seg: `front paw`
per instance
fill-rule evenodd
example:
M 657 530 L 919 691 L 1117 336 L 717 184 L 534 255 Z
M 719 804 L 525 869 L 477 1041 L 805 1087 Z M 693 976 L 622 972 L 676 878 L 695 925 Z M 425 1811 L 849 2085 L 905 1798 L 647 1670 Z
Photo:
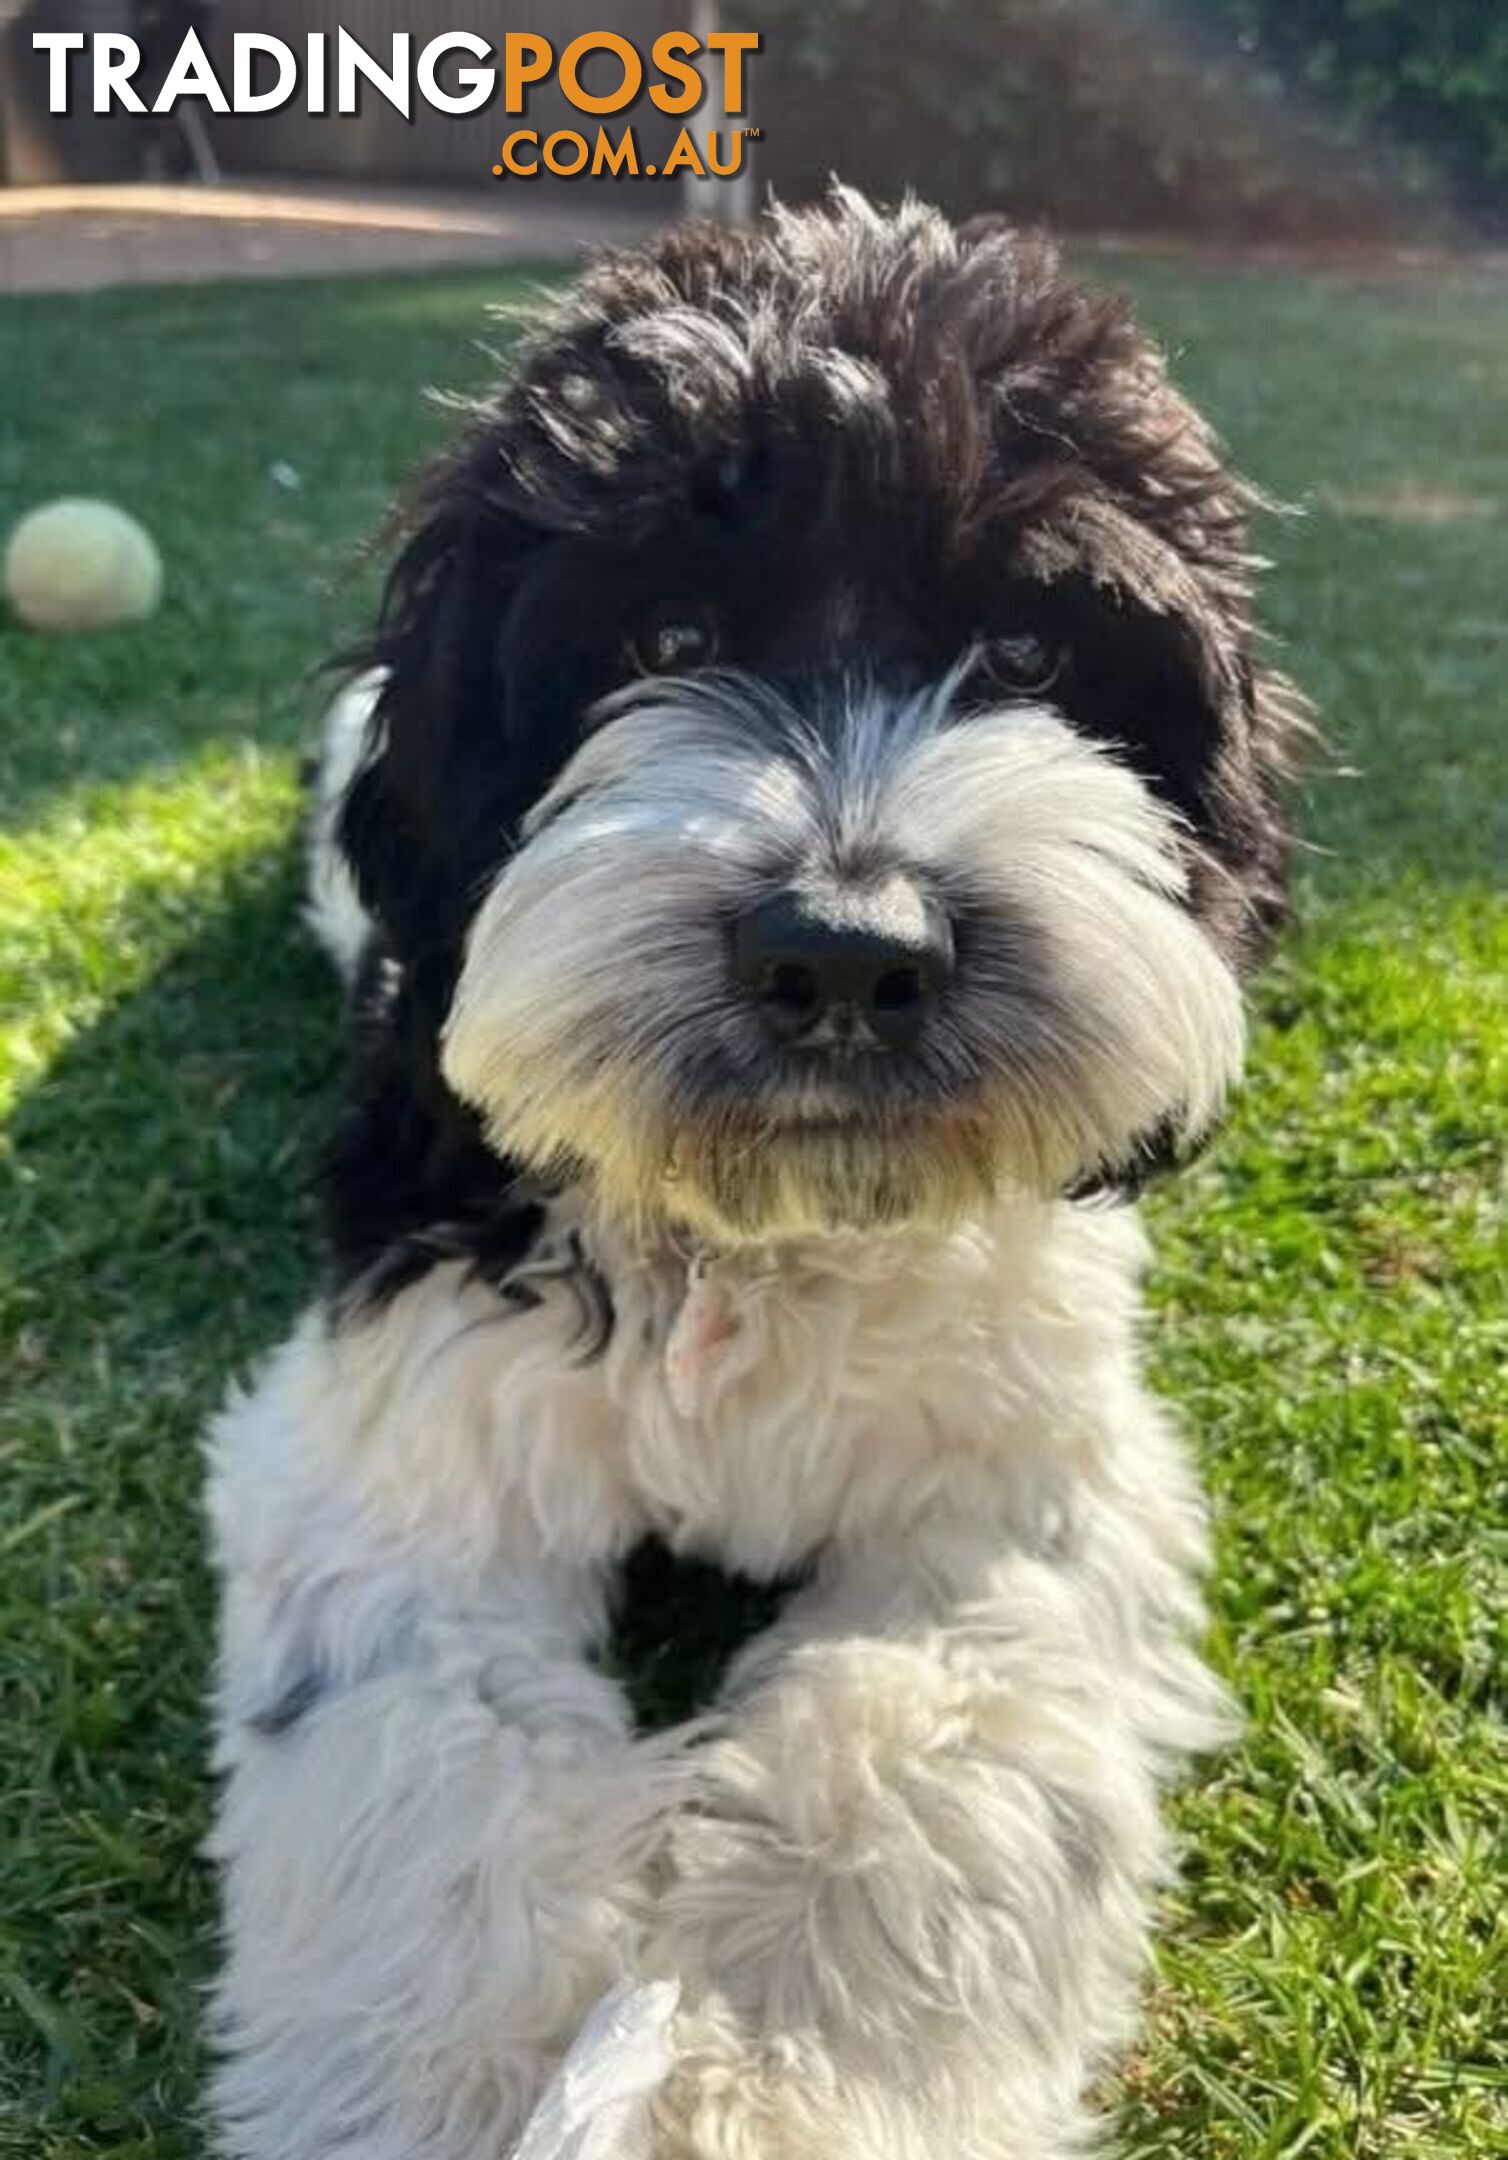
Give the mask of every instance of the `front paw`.
M 656 2097 L 651 2113 L 649 2160 L 1062 2160 L 1081 2159 L 1091 2139 L 1075 2085 L 1047 2074 L 1028 2052 L 974 2045 L 957 2027 L 934 2029 L 926 2056 L 903 2069 L 889 2048 L 849 2049 L 835 2060 L 824 2032 L 809 2028 L 753 2036 L 723 1998 L 713 1997 L 678 2020 L 676 2069 Z
M 712 1995 L 696 2011 L 684 2010 L 677 2022 L 677 2064 L 651 2107 L 651 2160 L 890 2160 L 891 2143 L 873 2139 L 861 2145 L 848 2134 L 856 2119 L 852 2109 L 845 2111 L 836 2078 L 810 2035 L 778 2034 L 761 2043 L 749 2036 L 725 1999 Z
M 1082 1798 L 1083 1783 L 1057 1779 L 1042 1762 L 1041 1714 L 1018 1702 L 1013 1689 L 951 1670 L 920 1650 L 890 1643 L 812 1646 L 796 1654 L 777 1682 L 741 1706 L 736 1727 L 701 1756 L 696 1801 L 674 1823 L 659 1913 L 675 1971 L 713 1986 L 750 2031 L 819 2031 L 833 2060 L 867 2063 L 876 2053 L 920 2069 L 945 2031 L 968 2037 L 1019 2029 L 1067 2007 L 1086 1903 L 1096 1901 L 1108 1862 L 1103 1826 Z

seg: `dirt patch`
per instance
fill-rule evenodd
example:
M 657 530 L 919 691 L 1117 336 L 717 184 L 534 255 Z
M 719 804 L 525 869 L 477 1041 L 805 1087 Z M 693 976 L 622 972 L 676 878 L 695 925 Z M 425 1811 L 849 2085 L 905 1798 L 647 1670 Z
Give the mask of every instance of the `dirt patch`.
M 1459 492 L 1406 481 L 1390 489 L 1351 490 L 1322 487 L 1315 493 L 1318 506 L 1342 516 L 1425 526 L 1441 526 L 1492 521 L 1501 515 L 1504 507 L 1500 497 Z

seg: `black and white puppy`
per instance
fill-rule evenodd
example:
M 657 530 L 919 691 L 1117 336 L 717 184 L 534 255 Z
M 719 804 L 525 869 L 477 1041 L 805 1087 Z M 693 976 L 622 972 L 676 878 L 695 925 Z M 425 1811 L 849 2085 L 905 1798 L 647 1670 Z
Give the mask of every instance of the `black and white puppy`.
M 1043 242 L 842 196 L 742 234 L 693 230 L 597 266 L 544 325 L 423 487 L 365 675 L 334 714 L 316 829 L 313 916 L 353 985 L 355 1075 L 329 1171 L 329 1290 L 213 1436 L 211 1501 L 224 1594 L 219 1718 L 226 1932 L 216 2102 L 224 2150 L 254 2160 L 488 2160 L 603 2154 L 694 2160 L 1058 2160 L 1083 2148 L 1087 2086 L 1129 2029 L 1164 1845 L 1158 1781 L 1221 1727 L 1221 1694 L 1195 1656 L 1204 1512 L 1184 1449 L 1138 1376 L 1139 1231 L 1132 1208 L 1104 1204 L 1207 1133 L 1242 1062 L 1241 978 L 1280 914 L 1285 848 L 1275 799 L 1296 705 L 1253 647 L 1245 491 L 1124 310 L 1069 283 Z M 618 1572 L 645 1539 L 794 1592 L 696 1722 L 641 1736 L 605 1655 Z

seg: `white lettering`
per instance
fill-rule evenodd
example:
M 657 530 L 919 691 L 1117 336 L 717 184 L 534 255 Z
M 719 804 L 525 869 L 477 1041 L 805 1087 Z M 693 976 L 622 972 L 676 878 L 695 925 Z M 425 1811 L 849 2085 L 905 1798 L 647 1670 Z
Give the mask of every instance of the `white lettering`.
M 139 114 L 146 110 L 144 102 L 131 86 L 129 79 L 140 65 L 140 50 L 135 40 L 126 35 L 96 34 L 93 44 L 94 83 L 94 110 L 97 115 L 109 112 L 113 94 L 127 110 Z
M 187 33 L 153 106 L 155 114 L 169 113 L 180 96 L 201 96 L 207 99 L 213 111 L 222 114 L 230 112 L 229 103 L 196 31 L 191 29 Z
M 327 108 L 326 33 L 316 32 L 308 36 L 308 81 L 307 108 L 312 115 L 325 115 Z
M 286 43 L 266 33 L 237 33 L 234 41 L 233 107 L 239 115 L 275 111 L 286 105 L 295 92 L 298 72 L 295 56 Z M 275 86 L 262 92 L 255 89 L 255 61 L 258 54 L 269 54 L 276 64 L 278 78 Z
M 354 114 L 358 108 L 356 78 L 359 74 L 372 84 L 387 103 L 400 112 L 405 120 L 412 118 L 411 33 L 396 33 L 393 40 L 393 65 L 390 73 L 384 73 L 351 33 L 340 28 L 337 42 L 338 110 L 343 115 Z
M 449 93 L 440 86 L 437 72 L 440 61 L 450 52 L 464 50 L 480 60 L 492 58 L 493 49 L 486 40 L 473 33 L 456 32 L 440 35 L 425 46 L 419 62 L 418 79 L 420 92 L 429 104 L 449 114 L 464 115 L 478 111 L 489 102 L 495 92 L 496 74 L 493 68 L 463 68 L 458 71 L 458 81 L 465 86 L 461 92 Z
M 34 49 L 47 53 L 49 76 L 49 111 L 54 114 L 65 114 L 68 110 L 69 84 L 69 54 L 84 47 L 85 37 L 83 32 L 53 32 L 49 33 L 34 33 L 32 41 Z

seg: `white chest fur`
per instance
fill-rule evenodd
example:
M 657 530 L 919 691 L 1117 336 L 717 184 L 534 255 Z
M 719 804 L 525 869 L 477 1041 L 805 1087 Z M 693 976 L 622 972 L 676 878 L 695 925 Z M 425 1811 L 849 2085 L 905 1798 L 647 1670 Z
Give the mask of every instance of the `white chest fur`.
M 945 1481 L 955 1495 L 973 1463 L 1015 1539 L 1045 1541 L 1075 1484 L 1105 1468 L 1135 1375 L 1134 1312 L 1144 1242 L 1131 1214 L 1020 1204 L 944 1239 L 844 1240 L 702 1260 L 693 1282 L 682 1259 L 644 1259 L 563 1209 L 553 1235 L 577 1241 L 608 1287 L 614 1320 L 605 1352 L 582 1359 L 580 1306 L 569 1280 L 538 1271 L 538 1303 L 522 1311 L 455 1265 L 441 1266 L 375 1316 L 342 1325 L 312 1315 L 222 1438 L 223 1470 L 236 1482 L 228 1438 L 258 1484 L 258 1519 L 280 1495 L 305 1522 L 333 1507 L 382 1542 L 418 1546 L 466 1570 L 538 1553 L 589 1563 L 615 1557 L 647 1531 L 756 1575 L 782 1570 L 829 1541 L 903 1530 Z

